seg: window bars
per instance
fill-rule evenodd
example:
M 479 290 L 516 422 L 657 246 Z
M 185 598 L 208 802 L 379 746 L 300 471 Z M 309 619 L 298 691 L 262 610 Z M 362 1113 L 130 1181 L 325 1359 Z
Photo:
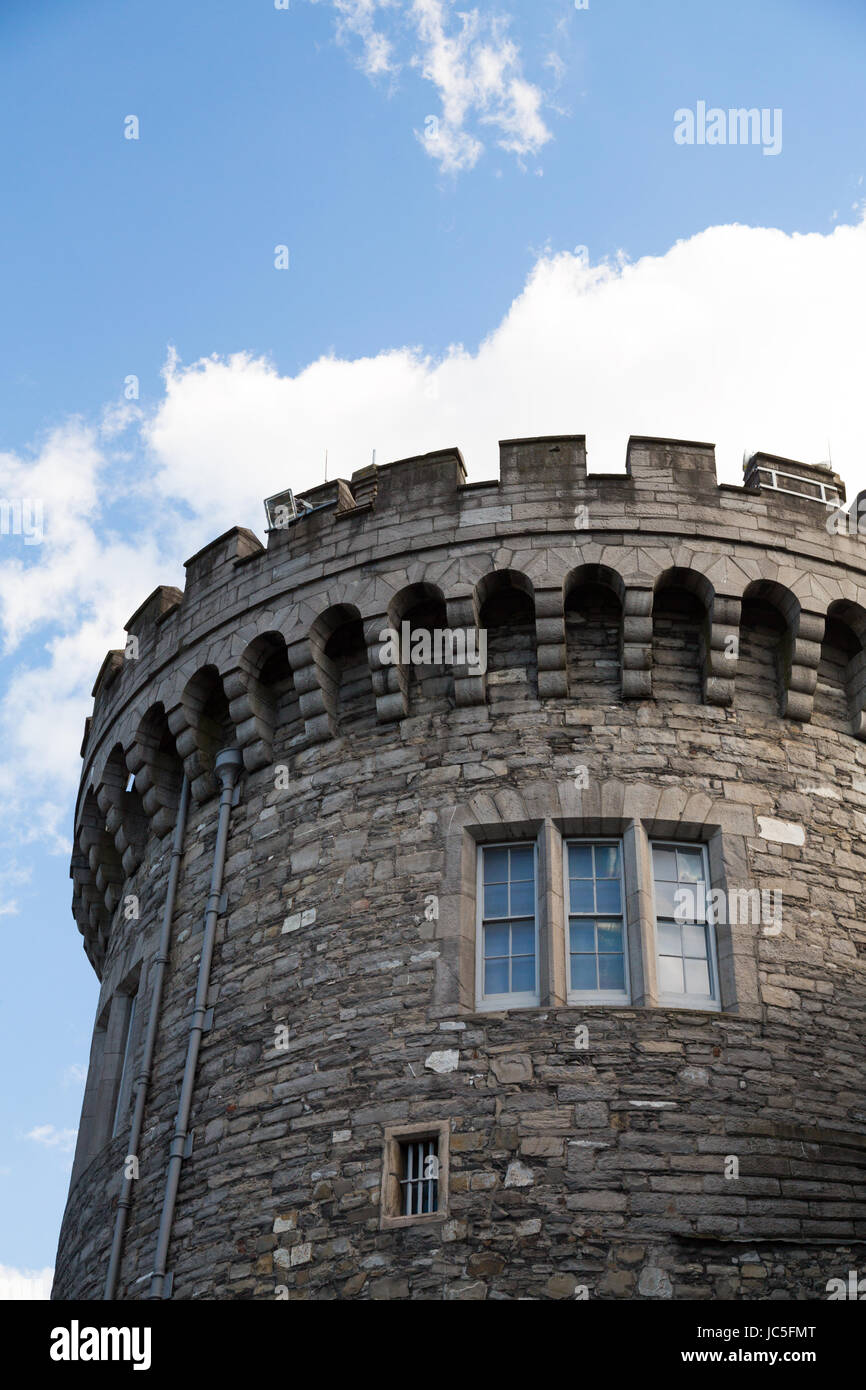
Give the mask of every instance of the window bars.
M 419 1140 L 405 1141 L 400 1143 L 401 1165 L 401 1214 L 407 1216 L 428 1214 L 438 1210 L 438 1193 L 439 1173 L 438 1142 L 434 1137 Z

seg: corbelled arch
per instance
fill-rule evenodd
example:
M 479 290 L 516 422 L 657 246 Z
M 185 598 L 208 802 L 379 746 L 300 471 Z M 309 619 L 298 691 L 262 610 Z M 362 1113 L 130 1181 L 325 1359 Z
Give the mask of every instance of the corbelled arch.
M 706 683 L 707 655 L 710 649 L 709 633 L 714 595 L 712 585 L 700 571 L 675 564 L 664 570 L 656 577 L 653 588 L 653 655 L 654 693 L 655 697 L 694 702 L 703 702 Z
M 750 632 L 762 628 L 764 645 L 769 651 L 774 664 L 780 702 L 778 707 L 782 715 L 805 723 L 811 718 L 826 617 L 823 612 L 806 610 L 793 590 L 776 579 L 761 578 L 750 581 L 743 594 L 743 614 L 741 626 L 744 648 L 748 646 Z M 774 629 L 769 614 L 776 614 L 778 620 Z
M 101 965 L 105 958 L 112 915 L 121 895 L 125 877 L 120 855 L 100 809 L 94 789 L 89 787 L 84 796 L 75 840 L 72 872 L 75 899 L 81 904 L 81 915 L 75 912 L 80 927 L 91 938 L 95 956 Z
M 848 599 L 838 599 L 831 602 L 827 610 L 825 631 L 821 647 L 821 665 L 819 669 L 828 696 L 820 701 L 823 714 L 835 693 L 844 708 L 839 724 L 859 739 L 866 739 L 866 606 Z
M 158 701 L 146 710 L 138 722 L 126 759 L 130 771 L 134 773 L 144 812 L 150 819 L 154 833 L 161 838 L 170 832 L 175 821 L 184 771 L 183 763 L 170 728 L 164 705 Z
M 193 796 L 201 802 L 216 794 L 217 786 L 214 776 L 214 766 L 217 753 L 236 743 L 236 732 L 220 672 L 215 664 L 206 664 L 190 677 L 183 688 L 179 702 L 168 714 L 169 727 L 175 739 L 177 750 L 183 761 Z
M 453 704 L 454 675 L 453 664 L 454 648 L 449 646 L 452 661 L 450 673 L 444 660 L 437 663 L 434 659 L 437 654 L 447 659 L 442 634 L 450 630 L 444 594 L 439 586 L 427 580 L 419 580 L 396 591 L 387 607 L 387 628 L 380 628 L 378 616 L 365 622 L 379 719 L 383 722 L 408 716 L 419 702 Z M 382 641 L 382 632 L 389 629 L 395 640 Z M 438 630 L 441 650 L 437 649 L 432 635 Z
M 143 806 L 141 796 L 129 769 L 122 745 L 118 743 L 113 747 L 96 788 L 96 798 L 108 831 L 112 835 L 127 878 L 134 873 L 144 857 L 148 831 L 148 819 Z
M 375 698 L 367 651 L 368 645 L 364 622 L 357 605 L 339 602 L 318 615 L 311 624 L 306 642 L 306 651 L 298 652 L 298 643 L 290 655 L 300 696 L 300 704 L 308 736 L 314 739 L 341 735 L 353 724 L 375 714 Z M 302 664 L 295 664 L 300 655 Z
M 597 563 L 583 563 L 568 573 L 563 585 L 566 661 L 569 694 L 590 703 L 596 700 L 608 701 L 618 698 L 622 690 L 623 624 L 623 607 L 626 590 L 621 576 L 609 566 Z
M 289 660 L 287 644 L 281 632 L 269 630 L 253 638 L 243 650 L 236 666 L 225 674 L 224 683 L 231 718 L 236 728 L 237 741 L 243 752 L 245 765 L 250 772 L 263 767 L 284 754 L 303 729 L 299 698 Z
M 522 698 L 535 699 L 541 694 L 539 676 L 540 670 L 535 592 L 531 579 L 519 569 L 495 569 L 483 575 L 476 584 L 474 598 L 479 630 L 486 644 L 486 671 L 482 678 L 489 701 L 492 689 L 498 686 L 501 678 L 509 682 L 502 689 L 512 696 L 521 687 L 511 679 L 512 674 L 522 669 L 524 673 L 521 692 Z

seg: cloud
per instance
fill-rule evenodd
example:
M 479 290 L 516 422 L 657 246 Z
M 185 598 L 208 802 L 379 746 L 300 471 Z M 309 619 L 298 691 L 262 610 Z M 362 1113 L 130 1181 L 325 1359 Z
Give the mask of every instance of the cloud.
M 501 321 L 474 353 L 457 344 L 440 360 L 409 346 L 352 361 L 323 357 L 293 377 L 282 375 L 272 362 L 245 354 L 168 366 L 164 399 L 145 427 L 162 491 L 200 513 L 205 497 L 213 530 L 236 521 L 256 525 L 260 497 L 289 485 L 299 488 L 321 482 L 326 447 L 331 478 L 367 465 L 374 447 L 380 463 L 453 444 L 461 445 L 472 479 L 496 476 L 498 438 L 585 432 L 593 471 L 621 471 L 629 433 L 716 441 L 722 478 L 737 483 L 744 449 L 760 449 L 806 460 L 826 459 L 829 440 L 834 464 L 852 487 L 864 484 L 865 427 L 859 403 L 866 359 L 860 326 L 866 306 L 866 223 L 836 227 L 830 235 L 790 235 L 771 229 L 720 225 L 678 243 L 662 256 L 592 264 L 585 252 L 544 252 Z
M 72 1063 L 64 1069 L 62 1083 L 64 1087 L 80 1087 L 86 1082 L 88 1069 L 86 1065 Z
M 353 40 L 359 41 L 358 66 L 373 79 L 389 74 L 393 80 L 405 68 L 416 72 L 434 88 L 441 111 L 426 118 L 424 130 L 415 132 L 422 146 L 444 172 L 454 174 L 474 168 L 485 150 L 481 128 L 489 129 L 498 146 L 521 159 L 536 154 L 552 137 L 541 114 L 545 98 L 542 89 L 524 78 L 519 48 L 508 35 L 508 17 L 475 9 L 455 11 L 454 0 L 330 0 L 336 13 L 337 39 L 351 49 Z
M 360 67 L 370 78 L 394 71 L 395 62 L 391 43 L 382 31 L 375 27 L 375 12 L 397 8 L 396 0 L 332 0 L 333 7 L 337 12 L 337 36 L 340 41 L 346 43 L 353 37 L 360 39 L 362 48 Z
M 16 1268 L 0 1264 L 0 1301 L 49 1300 L 54 1273 L 53 1269 L 47 1267 L 37 1271 Z
M 2 887 L 0 887 L 0 917 L 20 915 L 20 907 L 17 899 L 6 896 L 11 888 L 29 883 L 32 877 L 32 866 L 19 864 L 14 859 L 10 859 L 5 863 L 2 878 Z
M 0 702 L 0 825 L 22 862 L 21 846 L 37 841 L 66 855 L 70 810 L 80 770 L 78 749 L 93 682 L 107 649 L 122 645 L 124 621 L 159 583 L 182 583 L 182 561 L 233 523 L 264 529 L 261 499 L 290 485 L 299 491 L 323 481 L 326 448 L 331 479 L 367 465 L 375 448 L 379 463 L 459 444 L 473 480 L 497 476 L 499 438 L 585 432 L 592 471 L 622 471 L 629 433 L 715 441 L 721 480 L 740 482 L 742 451 L 756 449 L 808 460 L 831 458 L 853 494 L 866 484 L 866 431 L 860 407 L 866 355 L 860 327 L 866 315 L 866 221 L 819 236 L 739 226 L 712 227 L 659 255 L 631 262 L 624 256 L 593 264 L 584 250 L 540 253 L 522 290 L 484 341 L 473 350 L 457 343 L 439 359 L 412 344 L 354 360 L 322 357 L 291 377 L 266 359 L 243 352 L 184 364 L 170 353 L 164 371 L 164 393 L 155 411 L 94 423 L 71 421 L 27 455 L 6 455 L 7 476 L 21 495 L 46 497 L 44 544 L 25 547 L 20 536 L 0 536 L 0 548 L 16 545 L 0 572 L 0 606 L 9 672 Z
M 139 411 L 110 406 L 100 423 L 72 419 L 49 433 L 32 451 L 0 454 L 3 495 L 7 501 L 37 503 L 42 520 L 41 535 L 30 545 L 23 534 L 0 534 L 0 634 L 5 660 L 0 712 L 0 733 L 6 755 L 0 764 L 0 826 L 12 847 L 39 841 L 57 853 L 69 853 L 68 818 L 80 771 L 78 752 L 95 676 L 108 649 L 123 642 L 123 624 L 167 571 L 177 578 L 170 557 L 177 552 L 175 528 L 184 524 L 175 507 L 163 513 L 161 497 L 150 479 L 137 474 L 121 435 L 138 426 Z M 14 864 L 6 863 L 0 876 L 5 886 L 16 881 Z M 0 908 L 10 914 L 16 900 Z
M 65 1153 L 73 1152 L 75 1146 L 77 1130 L 73 1129 L 57 1129 L 52 1123 L 35 1127 L 24 1136 L 25 1139 L 30 1140 L 48 1148 L 56 1148 Z

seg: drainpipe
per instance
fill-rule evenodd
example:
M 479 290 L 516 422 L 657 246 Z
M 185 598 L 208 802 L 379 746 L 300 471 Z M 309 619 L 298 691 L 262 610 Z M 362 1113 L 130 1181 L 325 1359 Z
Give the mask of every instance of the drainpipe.
M 183 775 L 177 815 L 173 833 L 170 864 L 159 940 L 155 961 L 155 972 L 141 1070 L 137 1078 L 135 1104 L 126 1154 L 137 1156 L 154 1056 L 166 967 L 169 960 L 170 938 L 189 802 L 190 786 L 188 778 Z M 110 1259 L 102 1299 L 110 1301 L 115 1299 L 128 1215 L 132 1200 L 134 1178 L 125 1174 L 117 1208 Z
M 242 754 L 238 748 L 227 748 L 218 753 L 215 762 L 215 773 L 221 784 L 218 825 L 193 1014 L 190 1029 L 188 1047 L 174 1132 L 170 1147 L 164 1196 L 149 1296 L 151 1300 L 165 1298 L 166 1267 L 181 1166 L 184 1156 L 200 1042 L 204 1027 L 227 843 L 235 787 L 242 765 Z

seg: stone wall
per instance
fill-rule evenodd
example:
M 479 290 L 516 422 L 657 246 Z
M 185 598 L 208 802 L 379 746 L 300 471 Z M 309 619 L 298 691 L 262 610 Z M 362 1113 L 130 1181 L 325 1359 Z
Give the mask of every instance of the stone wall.
M 866 747 L 860 738 L 866 571 L 859 538 L 829 534 L 822 504 L 758 490 L 717 487 L 709 446 L 632 440 L 627 476 L 588 476 L 580 438 L 505 444 L 500 482 L 467 487 L 453 452 L 376 469 L 308 494 L 321 509 L 260 547 L 250 532 L 231 531 L 188 563 L 186 591 L 158 590 L 129 623 L 139 654 L 106 658 L 85 740 L 73 868 L 76 916 L 102 984 L 98 1018 L 124 982 L 140 971 L 139 1018 L 146 1018 L 181 760 L 193 786 L 160 1030 L 118 1296 L 146 1297 L 195 983 L 216 824 L 212 754 L 227 735 L 243 747 L 246 769 L 233 818 L 210 993 L 214 1022 L 203 1040 L 169 1262 L 175 1298 L 817 1298 L 866 1258 L 866 1102 L 864 1098 L 864 923 L 859 894 L 866 857 Z M 622 833 L 627 828 L 716 843 L 726 883 L 783 893 L 782 931 L 746 925 L 731 933 L 732 989 L 721 1012 L 660 1008 L 648 982 L 643 1007 L 568 1007 L 551 966 L 539 1009 L 478 1011 L 466 945 L 467 849 L 477 838 Z M 57 1265 L 54 1298 L 101 1297 L 126 1139 L 90 1145 L 100 1079 L 92 1073 Z M 449 1207 L 440 1220 L 393 1230 L 379 1227 L 385 1126 L 450 1123 Z M 489 672 L 385 670 L 376 662 L 377 633 L 403 610 L 486 627 L 490 643 Z M 117 786 L 118 748 L 139 792 L 148 830 L 142 841 Z M 140 899 L 139 920 L 123 920 L 129 894 Z

